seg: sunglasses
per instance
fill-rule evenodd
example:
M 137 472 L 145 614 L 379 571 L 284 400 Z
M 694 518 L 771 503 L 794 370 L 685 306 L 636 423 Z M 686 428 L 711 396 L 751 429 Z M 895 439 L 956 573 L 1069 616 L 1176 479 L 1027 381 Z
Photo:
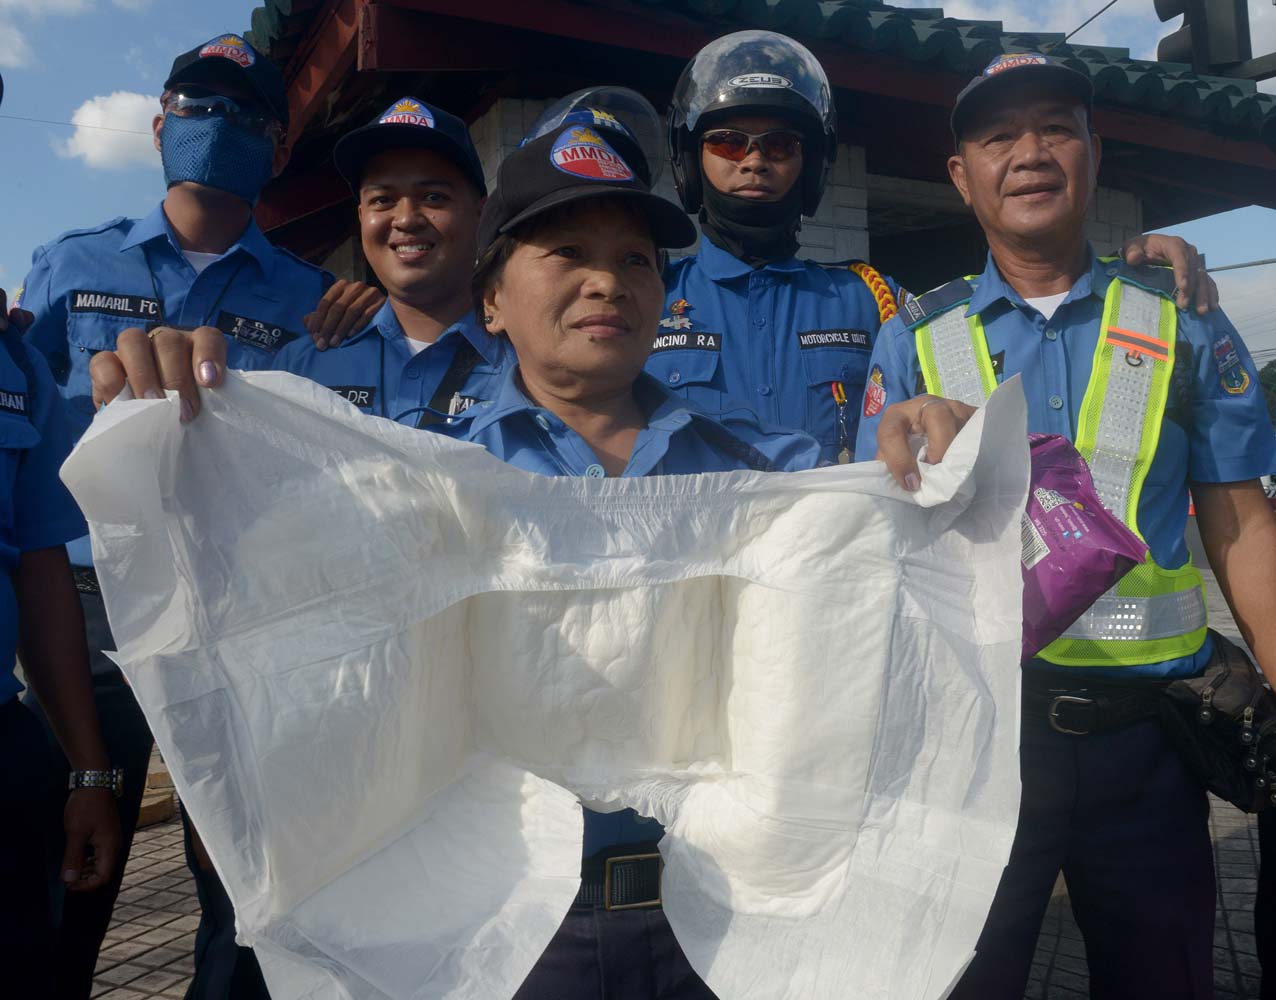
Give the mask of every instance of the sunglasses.
M 224 118 L 232 125 L 254 134 L 278 137 L 282 134 L 282 129 L 272 112 L 249 100 L 235 99 L 194 88 L 184 88 L 173 92 L 168 96 L 163 105 L 165 112 L 182 118 L 201 119 L 217 117 Z
M 786 161 L 798 155 L 802 148 L 802 136 L 797 132 L 789 130 L 777 130 L 754 134 L 735 129 L 715 129 L 705 133 L 702 138 L 703 146 L 712 154 L 731 161 L 738 162 L 744 160 L 756 145 L 766 160 L 776 162 Z

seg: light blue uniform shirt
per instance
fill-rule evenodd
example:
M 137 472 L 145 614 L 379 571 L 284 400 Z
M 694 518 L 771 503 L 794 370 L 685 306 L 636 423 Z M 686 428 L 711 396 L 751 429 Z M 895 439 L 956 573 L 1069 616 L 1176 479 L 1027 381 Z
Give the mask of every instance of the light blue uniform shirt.
M 1252 480 L 1276 470 L 1276 440 L 1255 366 L 1241 338 L 1224 314 L 1216 311 L 1203 317 L 1182 309 L 1178 313 L 1175 367 L 1160 441 L 1138 502 L 1138 526 L 1157 564 L 1173 570 L 1189 560 L 1184 538 L 1191 482 L 1218 483 Z M 1081 404 L 1089 384 L 1107 288 L 1123 264 L 1101 262 L 1092 252 L 1090 265 L 1048 321 L 1004 281 L 990 255 L 985 271 L 971 282 L 976 287 L 964 315 L 980 314 L 998 382 L 1020 373 L 1028 404 L 1028 430 L 1075 439 Z M 871 363 L 880 370 L 885 406 L 924 393 L 913 333 L 900 316 L 883 326 Z M 1213 650 L 1209 640 L 1197 655 L 1119 671 L 1124 675 L 1185 676 L 1199 673 Z M 867 460 L 875 453 L 879 413 L 861 419 L 857 453 Z M 1058 669 L 1037 659 L 1032 666 Z
M 34 314 L 35 322 L 25 335 L 28 342 L 44 354 L 66 405 L 77 441 L 93 417 L 89 362 L 96 352 L 115 349 L 119 332 L 130 327 L 150 328 L 163 324 L 188 328 L 211 324 L 226 333 L 228 367 L 249 370 L 270 368 L 277 352 L 292 340 L 308 338 L 302 317 L 314 309 L 333 279 L 326 272 L 271 244 L 252 220 L 236 243 L 198 274 L 183 255 L 160 204 L 143 219 L 117 218 L 96 227 L 68 232 L 36 250 L 17 303 Z M 87 536 L 68 547 L 73 563 L 92 565 Z
M 687 474 L 763 468 L 790 472 L 815 467 L 819 462 L 819 447 L 810 437 L 741 418 L 728 429 L 663 388 L 655 379 L 641 375 L 634 388 L 639 403 L 647 417 L 647 426 L 639 434 L 624 476 Z M 471 407 L 455 425 L 437 429 L 462 440 L 480 443 L 497 457 L 525 471 L 553 476 L 605 477 L 604 468 L 585 440 L 553 414 L 530 401 L 519 387 L 516 364 L 504 371 L 495 399 Z M 611 813 L 601 813 L 586 809 L 583 853 L 586 858 L 609 846 L 657 840 L 664 834 L 659 824 L 628 809 Z
M 309 378 L 341 394 L 366 413 L 417 425 L 427 411 L 434 415 L 457 415 L 479 401 L 493 399 L 502 369 L 514 359 L 506 338 L 491 336 L 477 324 L 472 312 L 443 332 L 435 342 L 414 354 L 388 298 L 368 326 L 336 347 L 319 352 L 308 336 L 294 341 L 279 352 L 271 367 Z
M 646 369 L 669 389 L 680 393 L 705 412 L 728 421 L 742 409 L 768 423 L 805 432 L 818 440 L 824 460 L 834 462 L 842 446 L 853 450 L 869 358 L 880 325 L 878 304 L 864 281 L 844 264 L 822 264 L 790 258 L 755 268 L 705 239 L 698 254 L 672 262 L 666 273 L 666 306 L 658 337 Z M 841 414 L 833 395 L 833 382 L 841 382 L 848 402 Z M 898 285 L 886 278 L 893 293 L 899 294 Z
M 22 553 L 61 545 L 85 532 L 85 524 L 72 497 L 58 477 L 58 469 L 70 451 L 73 443 L 71 428 L 44 358 L 12 335 L 0 338 L 0 565 L 0 705 L 9 701 L 22 689 L 14 673 L 19 620 L 13 577 Z M 25 365 L 16 363 L 13 350 L 23 350 Z M 5 762 L 5 766 L 17 766 L 17 762 Z

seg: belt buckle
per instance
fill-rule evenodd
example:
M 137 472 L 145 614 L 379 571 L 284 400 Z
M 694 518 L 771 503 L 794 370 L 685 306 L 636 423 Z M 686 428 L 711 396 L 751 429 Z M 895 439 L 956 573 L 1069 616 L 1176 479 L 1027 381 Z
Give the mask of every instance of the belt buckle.
M 659 889 L 660 879 L 663 873 L 663 861 L 659 852 L 610 857 L 604 860 L 604 884 L 603 901 L 604 909 L 608 911 L 658 907 L 662 905 L 662 894 Z M 630 904 L 612 904 L 611 899 L 613 872 L 614 865 L 619 863 L 652 860 L 659 860 L 657 896 L 653 899 Z
M 1092 735 L 1092 730 L 1078 730 L 1067 728 L 1060 723 L 1058 717 L 1058 709 L 1061 704 L 1088 705 L 1096 705 L 1094 699 L 1069 695 L 1058 695 L 1051 700 L 1047 713 L 1047 718 L 1050 726 L 1057 732 L 1067 735 Z

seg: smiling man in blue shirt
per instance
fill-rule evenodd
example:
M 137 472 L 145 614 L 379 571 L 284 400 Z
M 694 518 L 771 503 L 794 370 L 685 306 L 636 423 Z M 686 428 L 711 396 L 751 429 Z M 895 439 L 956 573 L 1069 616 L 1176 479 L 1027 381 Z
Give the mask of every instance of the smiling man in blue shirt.
M 1100 499 L 1146 541 L 1151 555 L 1024 668 L 1021 817 L 1014 846 L 972 964 L 951 996 L 973 1000 L 1019 1000 L 1023 995 L 1037 934 L 1057 876 L 1062 871 L 1085 943 L 1093 995 L 1152 1000 L 1213 997 L 1213 924 L 1215 889 L 1206 794 L 1160 729 L 1147 681 L 1199 675 L 1215 655 L 1199 573 L 1191 565 L 1183 538 L 1191 487 L 1203 544 L 1236 620 L 1269 679 L 1276 675 L 1276 523 L 1257 479 L 1276 468 L 1276 441 L 1252 360 L 1235 329 L 1220 311 L 1201 316 L 1176 307 L 1172 272 L 1098 258 L 1084 239 L 1084 214 L 1095 189 L 1101 145 L 1091 126 L 1092 87 L 1089 78 L 1037 52 L 1000 55 L 960 94 L 951 119 L 958 152 L 948 160 L 952 180 L 986 232 L 990 251 L 983 274 L 954 281 L 905 303 L 904 311 L 882 329 L 874 349 L 858 442 L 861 459 L 879 452 L 904 487 L 917 488 L 917 470 L 906 436 L 923 429 L 941 454 L 948 435 L 1003 379 L 1019 375 L 1028 400 L 1029 430 L 1068 437 L 1087 459 Z
M 459 414 L 480 399 L 489 399 L 506 359 L 506 342 L 489 336 L 475 320 L 470 286 L 479 216 L 487 191 L 481 164 L 464 121 L 413 96 L 399 99 L 368 124 L 344 136 L 334 148 L 334 161 L 356 197 L 362 249 L 389 297 L 368 325 L 338 345 L 319 351 L 308 338 L 300 338 L 281 351 L 270 367 L 311 378 L 340 393 L 364 412 L 424 427 Z

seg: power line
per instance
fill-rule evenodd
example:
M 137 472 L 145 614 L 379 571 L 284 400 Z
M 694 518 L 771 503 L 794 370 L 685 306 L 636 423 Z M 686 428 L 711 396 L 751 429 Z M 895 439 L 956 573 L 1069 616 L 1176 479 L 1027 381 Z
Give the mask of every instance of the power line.
M 150 132 L 117 128 L 108 126 L 40 119 L 6 114 L 0 114 L 0 119 L 6 119 L 41 124 L 65 126 L 77 128 L 89 128 L 127 134 L 151 136 Z
M 1046 50 L 1047 52 L 1059 45 L 1065 44 L 1068 40 L 1079 32 L 1120 1 L 1118 0 L 1112 0 L 1090 17 L 1080 25 L 1067 34 L 1062 40 L 1049 46 Z
M 1208 268 L 1206 269 L 1208 273 L 1212 273 L 1258 266 L 1276 264 L 1276 258 L 1269 258 L 1230 265 Z

